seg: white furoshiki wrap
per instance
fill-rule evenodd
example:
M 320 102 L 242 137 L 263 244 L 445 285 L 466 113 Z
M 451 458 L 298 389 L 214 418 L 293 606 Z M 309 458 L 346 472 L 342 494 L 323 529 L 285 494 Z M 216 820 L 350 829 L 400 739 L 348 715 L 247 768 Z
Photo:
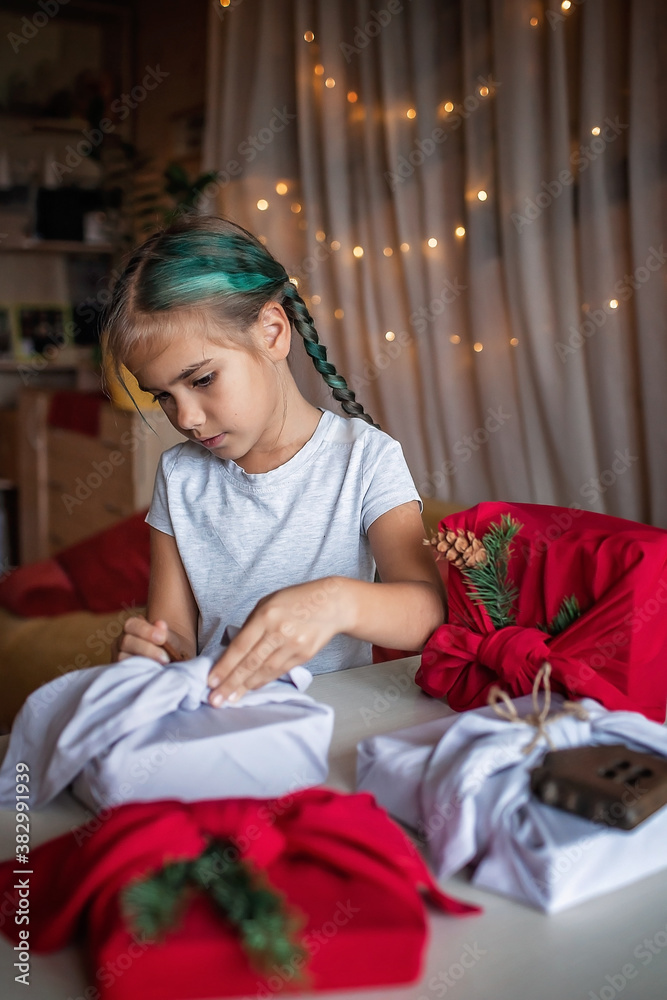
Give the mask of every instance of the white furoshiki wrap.
M 16 764 L 21 761 L 30 767 L 30 808 L 42 808 L 70 784 L 75 796 L 94 811 L 128 802 L 176 798 L 184 801 L 238 797 L 272 798 L 322 782 L 328 774 L 327 758 L 333 727 L 333 710 L 304 693 L 313 677 L 305 667 L 296 667 L 280 678 L 244 695 L 240 702 L 216 708 L 208 704 L 207 676 L 215 660 L 207 655 L 165 666 L 152 659 L 135 655 L 114 664 L 75 671 L 46 684 L 30 695 L 14 722 L 7 752 L 0 771 L 0 806 L 15 805 Z
M 431 862 L 439 878 L 447 878 L 469 863 L 473 865 L 472 883 L 553 912 L 616 889 L 667 867 L 667 806 L 659 810 L 631 831 L 599 824 L 542 803 L 531 793 L 529 772 L 541 763 L 549 748 L 542 737 L 527 755 L 523 750 L 532 740 L 536 731 L 525 723 L 505 721 L 489 707 L 457 714 L 423 725 L 367 739 L 358 745 L 357 788 L 372 792 L 382 807 L 427 839 Z M 635 712 L 609 712 L 596 702 L 585 698 L 579 703 L 588 713 L 588 721 L 566 715 L 545 724 L 554 749 L 584 745 L 623 744 L 632 749 L 667 757 L 667 729 Z M 512 700 L 521 718 L 534 709 L 531 696 Z M 564 702 L 561 696 L 553 694 L 551 703 L 556 713 Z

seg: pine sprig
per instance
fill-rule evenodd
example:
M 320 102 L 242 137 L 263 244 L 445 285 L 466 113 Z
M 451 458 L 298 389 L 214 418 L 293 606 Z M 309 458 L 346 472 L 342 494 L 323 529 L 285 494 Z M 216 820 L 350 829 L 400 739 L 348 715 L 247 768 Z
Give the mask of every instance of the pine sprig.
M 156 940 L 177 924 L 185 908 L 189 894 L 194 890 L 204 891 L 210 896 L 216 907 L 239 931 L 242 945 L 254 967 L 262 972 L 275 962 L 291 964 L 297 958 L 302 965 L 308 953 L 296 940 L 297 922 L 286 910 L 283 898 L 260 878 L 247 862 L 239 858 L 231 842 L 213 840 L 195 860 L 168 863 L 153 875 L 139 879 L 126 886 L 121 895 L 121 906 L 128 925 L 146 940 Z
M 569 597 L 564 598 L 557 614 L 548 625 L 544 625 L 538 624 L 538 628 L 552 636 L 558 635 L 573 623 L 581 614 L 581 609 L 577 598 L 574 594 Z
M 516 617 L 514 605 L 518 595 L 518 587 L 509 580 L 508 568 L 512 550 L 512 541 L 523 525 L 508 514 L 501 516 L 501 524 L 491 524 L 487 533 L 483 536 L 482 543 L 487 553 L 487 558 L 485 562 L 460 570 L 472 585 L 472 589 L 466 595 L 475 603 L 484 607 L 488 614 L 494 627 L 498 629 L 514 624 Z

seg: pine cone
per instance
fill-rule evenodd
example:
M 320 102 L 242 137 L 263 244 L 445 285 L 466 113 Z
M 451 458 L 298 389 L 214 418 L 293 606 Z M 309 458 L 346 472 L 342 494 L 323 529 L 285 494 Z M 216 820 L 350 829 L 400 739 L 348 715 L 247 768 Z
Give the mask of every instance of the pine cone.
M 439 531 L 431 536 L 430 541 L 424 539 L 424 544 L 434 545 L 437 551 L 436 560 L 443 556 L 452 564 L 460 569 L 473 567 L 486 561 L 487 553 L 481 541 L 477 539 L 473 532 L 459 528 L 456 532 L 452 530 Z

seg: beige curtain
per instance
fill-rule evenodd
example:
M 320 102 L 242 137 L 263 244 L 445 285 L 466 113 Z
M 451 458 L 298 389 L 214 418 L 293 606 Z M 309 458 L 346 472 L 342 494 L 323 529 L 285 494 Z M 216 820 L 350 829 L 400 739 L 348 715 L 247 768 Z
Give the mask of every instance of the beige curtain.
M 298 282 L 331 358 L 381 427 L 400 440 L 421 494 L 467 505 L 488 498 L 569 505 L 667 526 L 667 340 L 665 331 L 667 124 L 667 7 L 662 0 L 573 0 L 568 9 L 552 0 L 234 0 L 211 6 L 204 168 L 221 171 L 206 210 L 223 212 L 261 236 Z M 315 402 L 337 408 L 297 343 L 293 365 L 303 390 Z

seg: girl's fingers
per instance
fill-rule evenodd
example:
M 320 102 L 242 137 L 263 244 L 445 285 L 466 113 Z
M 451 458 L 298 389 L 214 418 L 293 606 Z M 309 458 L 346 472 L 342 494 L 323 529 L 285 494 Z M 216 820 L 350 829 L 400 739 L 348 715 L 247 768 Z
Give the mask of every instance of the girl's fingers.
M 283 651 L 262 661 L 248 662 L 242 661 L 222 683 L 214 687 L 209 697 L 209 702 L 217 708 L 226 701 L 234 703 L 239 701 L 242 696 L 250 690 L 254 690 L 282 675 L 298 662 L 298 657 L 286 655 Z
M 135 635 L 126 633 L 121 641 L 119 653 L 119 659 L 134 655 L 141 655 L 156 660 L 162 664 L 166 664 L 170 662 L 167 652 L 160 646 L 140 638 Z

